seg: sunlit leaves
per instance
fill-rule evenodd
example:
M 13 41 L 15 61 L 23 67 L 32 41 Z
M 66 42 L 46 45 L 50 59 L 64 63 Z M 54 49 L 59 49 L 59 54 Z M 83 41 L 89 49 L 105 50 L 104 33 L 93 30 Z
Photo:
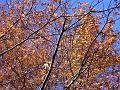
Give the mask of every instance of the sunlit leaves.
M 82 12 L 83 12 L 83 8 L 79 8 L 79 11 Z
M 58 81 L 67 84 L 73 79 L 76 74 L 84 70 L 80 75 L 73 85 L 71 85 L 71 90 L 76 86 L 79 90 L 83 87 L 85 87 L 85 90 L 88 90 L 88 85 L 90 88 L 90 90 L 93 90 L 93 87 L 97 87 L 97 89 L 100 89 L 102 85 L 96 81 L 96 77 L 97 73 L 104 71 L 105 67 L 119 63 L 119 56 L 117 55 L 113 46 L 117 40 L 118 33 L 114 32 L 113 27 L 115 23 L 115 18 L 111 16 L 112 15 L 119 16 L 119 13 L 117 12 L 112 13 L 109 18 L 106 13 L 101 13 L 102 11 L 98 14 L 99 13 L 90 12 L 90 10 L 95 10 L 95 8 L 90 5 L 86 2 L 78 3 L 72 6 L 70 1 L 58 0 L 51 0 L 46 2 L 44 1 L 37 2 L 36 0 L 27 0 L 13 1 L 13 0 L 9 3 L 9 8 L 5 3 L 5 7 L 2 7 L 0 14 L 0 53 L 4 53 L 0 58 L 1 61 L 0 64 L 2 68 L 0 70 L 0 80 L 6 82 L 13 80 L 12 83 L 10 82 L 12 88 L 17 86 L 17 90 L 25 88 L 25 90 L 29 89 L 29 90 L 39 85 L 41 85 L 44 80 L 47 73 L 49 72 L 56 46 L 58 45 L 58 39 L 63 29 L 66 30 L 61 38 L 57 53 L 55 57 L 55 63 L 53 63 L 52 69 L 49 80 L 48 79 L 47 84 L 52 84 Z M 66 19 L 66 24 L 64 25 L 64 19 Z M 103 22 L 108 18 L 109 21 Z M 6 72 L 2 73 L 3 69 Z M 103 79 L 104 82 L 107 79 Z M 106 86 L 108 85 L 106 82 Z M 96 36 L 99 35 L 99 37 Z M 3 52 L 6 51 L 6 53 Z
M 82 4 L 83 6 L 87 6 L 90 5 L 86 2 L 83 2 Z

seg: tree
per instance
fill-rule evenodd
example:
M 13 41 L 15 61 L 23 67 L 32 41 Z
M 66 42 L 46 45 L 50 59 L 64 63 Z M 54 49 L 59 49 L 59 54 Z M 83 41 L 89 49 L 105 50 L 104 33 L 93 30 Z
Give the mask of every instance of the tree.
M 119 13 L 120 3 L 114 0 L 110 0 L 108 7 L 103 9 L 99 10 L 95 7 L 105 2 L 104 0 L 96 1 L 94 5 L 90 5 L 86 2 L 78 2 L 73 4 L 73 1 L 65 0 L 52 0 L 48 1 L 34 0 L 13 0 L 9 1 L 9 0 L 4 3 L 0 3 L 0 53 L 0 88 L 4 89 L 17 90 L 32 90 L 39 86 L 42 90 L 46 89 L 53 90 L 52 86 L 57 83 L 64 86 L 64 89 L 76 90 L 80 90 L 82 89 L 86 90 L 90 89 L 91 90 L 101 88 L 96 79 L 96 74 L 104 72 L 105 68 L 119 63 L 119 54 L 114 46 L 115 44 L 119 42 L 119 32 L 114 30 L 115 28 L 115 24 L 119 19 Z

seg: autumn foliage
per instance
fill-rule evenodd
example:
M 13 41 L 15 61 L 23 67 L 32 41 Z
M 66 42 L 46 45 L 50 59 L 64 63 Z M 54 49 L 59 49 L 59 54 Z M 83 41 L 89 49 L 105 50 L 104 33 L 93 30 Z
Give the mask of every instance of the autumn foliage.
M 119 42 L 119 31 L 115 31 L 115 26 L 119 16 L 120 2 L 115 2 L 111 6 L 111 3 L 115 0 L 111 0 L 110 5 L 108 5 L 108 8 L 99 10 L 95 7 L 105 0 L 97 1 L 93 6 L 86 2 L 79 2 L 80 0 L 75 4 L 67 0 L 50 0 L 46 1 L 36 0 L 13 0 L 9 1 L 9 0 L 5 2 L 0 2 L 0 86 L 1 90 L 7 90 L 8 87 L 11 90 L 33 90 L 39 86 L 44 90 L 48 87 L 48 90 L 53 90 L 52 86 L 57 82 L 63 82 L 65 86 L 65 89 L 72 90 L 88 90 L 98 90 L 101 88 L 101 84 L 96 79 L 96 74 L 104 72 L 105 68 L 113 65 L 120 64 L 119 58 L 120 58 L 119 54 L 114 46 L 115 44 Z M 108 88 L 109 83 L 105 84 Z

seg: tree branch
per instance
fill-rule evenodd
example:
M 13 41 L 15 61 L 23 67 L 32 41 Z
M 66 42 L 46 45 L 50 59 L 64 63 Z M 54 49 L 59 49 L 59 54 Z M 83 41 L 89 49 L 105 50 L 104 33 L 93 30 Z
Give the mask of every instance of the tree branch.
M 46 84 L 50 76 L 51 72 L 53 68 L 53 63 L 54 65 L 55 58 L 57 54 L 60 42 L 63 35 L 66 30 L 65 31 L 66 19 L 67 21 L 66 17 L 63 25 L 62 31 L 59 38 L 55 51 L 53 55 L 52 60 L 49 71 L 48 72 L 42 84 L 41 89 L 42 90 L 44 90 Z

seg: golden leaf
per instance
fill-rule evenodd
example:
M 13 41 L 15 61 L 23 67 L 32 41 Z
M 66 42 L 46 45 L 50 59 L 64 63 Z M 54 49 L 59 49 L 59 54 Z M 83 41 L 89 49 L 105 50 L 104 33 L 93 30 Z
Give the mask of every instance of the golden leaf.
M 79 8 L 79 12 L 83 12 L 83 8 Z

